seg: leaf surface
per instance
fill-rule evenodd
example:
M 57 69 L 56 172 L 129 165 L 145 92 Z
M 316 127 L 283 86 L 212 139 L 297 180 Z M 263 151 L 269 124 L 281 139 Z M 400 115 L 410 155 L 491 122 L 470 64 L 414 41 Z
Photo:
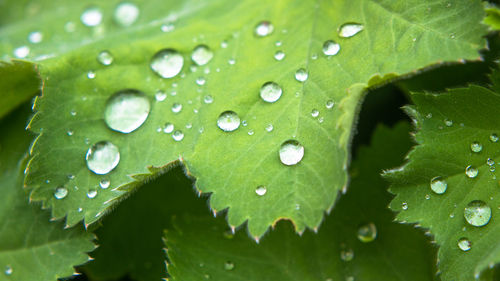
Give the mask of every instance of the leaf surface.
M 40 89 L 40 83 L 35 70 L 33 64 L 21 61 L 14 61 L 10 63 L 0 62 L 0 95 L 1 99 L 0 106 L 0 118 L 2 118 L 18 106 L 25 102 L 37 93 Z

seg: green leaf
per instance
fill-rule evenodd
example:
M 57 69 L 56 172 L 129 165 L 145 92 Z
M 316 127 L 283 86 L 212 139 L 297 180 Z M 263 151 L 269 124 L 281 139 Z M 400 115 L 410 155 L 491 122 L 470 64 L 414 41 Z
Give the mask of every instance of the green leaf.
M 496 117 L 499 113 L 500 95 L 482 87 L 470 86 L 469 88 L 455 89 L 439 95 L 426 93 L 411 94 L 415 105 L 408 107 L 407 111 L 415 121 L 417 129 L 416 140 L 418 144 L 408 155 L 409 162 L 404 166 L 387 174 L 393 183 L 391 191 L 397 195 L 391 203 L 391 208 L 399 212 L 397 220 L 414 223 L 429 229 L 440 248 L 438 256 L 442 280 L 471 280 L 482 271 L 500 260 L 499 240 L 498 235 L 500 225 L 497 221 L 500 214 L 498 192 L 499 185 L 495 166 L 491 161 L 499 162 L 500 142 L 496 142 L 495 134 L 500 133 L 500 121 Z M 478 227 L 467 223 L 463 210 L 474 200 L 481 200 L 491 207 L 492 213 L 491 220 L 484 226 Z M 430 181 L 438 176 L 447 183 L 447 189 L 442 195 L 432 191 Z M 457 242 L 462 238 L 467 238 L 472 244 L 470 251 L 461 251 Z M 465 173 L 468 166 L 479 169 L 477 176 L 471 178 Z M 483 147 L 480 152 L 473 152 L 472 148 L 476 141 Z M 494 83 L 500 81 L 496 76 Z
M 493 4 L 488 4 L 490 5 L 486 5 L 485 9 L 486 13 L 486 17 L 484 19 L 484 23 L 488 25 L 489 26 L 491 30 L 500 30 L 500 10 L 497 6 Z
M 408 136 L 409 124 L 400 122 L 394 129 L 378 128 L 370 148 L 364 147 L 359 151 L 359 157 L 353 164 L 352 170 L 353 178 L 351 186 L 347 193 L 339 199 L 338 205 L 316 234 L 308 230 L 300 237 L 293 230 L 293 226 L 289 223 L 281 222 L 258 244 L 248 238 L 244 230 L 238 230 L 233 237 L 223 218 L 185 216 L 174 221 L 175 228 L 166 231 L 165 236 L 169 261 L 168 271 L 173 280 L 222 280 L 235 280 L 244 276 L 244 280 L 309 280 L 313 281 L 338 280 L 436 280 L 435 251 L 424 234 L 408 225 L 393 223 L 394 215 L 386 207 L 391 198 L 385 188 L 385 183 L 379 175 L 379 171 L 398 162 L 410 145 Z M 363 243 L 357 238 L 359 226 L 370 222 L 374 223 L 377 230 L 377 236 L 373 242 Z M 342 252 L 347 253 L 351 249 L 354 256 L 349 262 L 341 259 Z
M 19 36 L 26 36 L 36 28 L 44 32 L 55 27 L 61 30 L 68 20 L 78 26 L 72 37 L 85 38 L 55 49 L 52 58 L 44 60 L 43 44 L 32 44 L 32 53 L 39 61 L 44 87 L 43 96 L 36 101 L 37 114 L 29 126 L 35 132 L 43 131 L 33 147 L 26 183 L 32 190 L 31 199 L 43 201 L 44 207 L 51 208 L 55 218 L 66 217 L 69 226 L 84 218 L 86 225 L 96 221 L 118 200 L 150 177 L 155 177 L 177 161 L 185 164 L 189 174 L 197 179 L 196 186 L 200 191 L 211 194 L 210 206 L 216 212 L 229 208 L 228 223 L 234 227 L 248 221 L 249 233 L 255 237 L 261 236 L 270 225 L 283 218 L 291 219 L 298 231 L 319 226 L 325 212 L 332 208 L 339 190 L 347 185 L 348 147 L 358 106 L 367 88 L 438 62 L 478 58 L 478 50 L 484 46 L 485 27 L 479 24 L 484 12 L 480 1 L 463 1 L 450 6 L 447 1 L 407 1 L 403 3 L 371 0 L 343 1 L 273 1 L 187 0 L 138 4 L 140 19 L 129 28 L 120 27 L 112 20 L 116 1 L 102 3 L 103 24 L 94 28 L 87 28 L 78 21 L 83 10 L 60 2 L 57 11 L 40 9 L 37 17 L 5 27 L 3 32 L 11 37 L 0 48 L 9 53 L 20 45 Z M 126 134 L 110 130 L 103 119 L 107 100 L 118 91 L 129 88 L 143 91 L 152 104 L 152 109 L 145 123 L 136 131 Z M 89 171 L 84 160 L 89 146 L 104 140 L 112 142 L 120 150 L 120 164 L 110 173 L 101 177 Z M 164 48 L 176 49 L 185 58 L 182 73 L 171 79 L 160 78 L 151 70 L 150 63 L 155 53 Z M 299 141 L 305 148 L 305 156 L 297 166 L 284 166 L 279 159 L 279 147 L 290 138 Z M 217 116 L 229 109 L 248 123 L 233 132 L 223 132 L 216 125 Z M 208 45 L 215 55 L 206 67 L 195 67 L 189 58 L 193 49 L 200 44 Z M 259 96 L 259 88 L 268 81 L 275 81 L 283 90 L 283 96 L 274 104 L 264 102 Z M 351 38 L 340 38 L 336 30 L 348 22 L 361 23 L 365 29 Z M 275 31 L 267 37 L 254 36 L 255 25 L 264 20 L 271 21 Z M 321 51 L 326 40 L 336 40 L 340 45 L 340 53 L 329 58 Z M 168 121 L 184 134 L 182 141 L 175 141 L 171 135 L 159 132 Z M 65 200 L 55 200 L 53 194 L 56 187 L 62 185 L 73 188 Z M 111 65 L 101 65 L 96 58 L 105 49 L 115 58 Z M 293 78 L 299 68 L 305 68 L 309 78 L 302 83 Z M 264 198 L 255 197 L 255 188 L 266 185 L 270 193 Z M 157 102 L 153 98 L 159 89 L 169 94 L 165 101 Z M 102 179 L 111 180 L 112 188 L 104 190 L 97 188 Z M 282 61 L 274 60 L 274 54 L 281 49 L 286 55 Z M 176 114 L 171 111 L 175 102 L 182 105 L 182 111 Z M 95 199 L 88 199 L 87 192 L 99 189 Z M 213 104 L 203 103 L 206 95 L 213 96 Z M 329 111 L 324 105 L 331 100 L 336 105 Z M 317 119 L 310 115 L 314 109 L 321 111 Z M 196 82 L 202 76 L 206 83 L 200 87 Z M 172 29 L 166 33 L 161 31 L 162 25 Z M 271 133 L 265 129 L 270 123 L 274 127 Z M 57 18 L 53 13 L 64 13 Z
M 59 222 L 49 222 L 50 214 L 41 210 L 39 205 L 29 206 L 27 195 L 22 188 L 22 181 L 23 177 L 22 170 L 26 161 L 18 161 L 26 158 L 26 150 L 31 139 L 23 129 L 27 110 L 21 111 L 17 110 L 15 115 L 11 115 L 0 124 L 0 128 L 3 133 L 0 136 L 0 188 L 2 192 L 0 199 L 0 280 L 17 281 L 33 280 L 52 281 L 58 278 L 74 275 L 74 266 L 87 262 L 89 258 L 86 253 L 92 251 L 95 247 L 92 234 L 86 233 L 81 225 L 71 229 L 63 230 L 63 224 Z
M 14 61 L 11 63 L 0 62 L 0 94 L 1 98 L 0 109 L 0 118 L 2 118 L 18 106 L 26 101 L 36 94 L 39 90 L 40 81 L 39 80 L 33 64 L 21 61 Z
M 100 247 L 92 253 L 93 261 L 85 265 L 82 269 L 92 280 L 115 280 L 127 275 L 135 280 L 148 281 L 157 281 L 166 276 L 166 269 L 164 261 L 163 243 L 161 239 L 164 228 L 171 228 L 171 216 L 180 215 L 186 212 L 193 214 L 208 212 L 205 200 L 196 197 L 192 188 L 192 182 L 186 178 L 182 169 L 178 167 L 167 174 L 152 182 L 147 184 L 122 203 L 111 213 L 102 220 L 102 227 L 95 231 Z

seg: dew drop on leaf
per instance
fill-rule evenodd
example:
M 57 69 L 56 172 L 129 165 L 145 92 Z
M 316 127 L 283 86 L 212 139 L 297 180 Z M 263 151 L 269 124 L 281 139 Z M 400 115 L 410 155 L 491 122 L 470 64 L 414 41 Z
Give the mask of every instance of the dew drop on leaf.
M 465 173 L 467 176 L 467 177 L 471 178 L 475 178 L 478 174 L 478 169 L 473 166 L 470 165 L 466 167 Z
M 171 123 L 167 122 L 164 127 L 163 131 L 165 132 L 163 133 L 172 133 L 174 129 L 174 125 Z
M 97 195 L 97 190 L 93 189 L 89 190 L 87 193 L 87 197 L 91 199 L 95 198 Z
M 255 189 L 255 193 L 260 196 L 262 196 L 266 194 L 267 192 L 267 188 L 265 186 L 261 185 L 262 186 L 259 186 Z
M 184 137 L 184 133 L 182 131 L 178 130 L 177 130 L 172 134 L 172 138 L 176 141 L 181 141 Z
M 459 248 L 461 250 L 465 252 L 465 251 L 469 251 L 471 248 L 472 244 L 470 240 L 467 238 L 463 237 L 458 240 L 457 245 Z
M 473 142 L 472 144 L 471 142 L 470 148 L 472 152 L 478 153 L 482 151 L 483 145 L 478 142 Z
M 445 119 L 444 122 L 447 127 L 451 127 L 453 125 L 453 121 L 448 119 Z
M 443 178 L 438 176 L 431 179 L 430 183 L 430 187 L 433 192 L 437 194 L 444 194 L 447 188 L 447 183 Z
M 308 78 L 308 72 L 303 68 L 299 68 L 295 73 L 295 79 L 300 82 L 305 82 Z
M 9 276 L 12 275 L 13 271 L 12 267 L 9 265 L 7 265 L 5 269 L 4 273 Z
M 57 199 L 62 199 L 66 197 L 68 193 L 68 190 L 64 187 L 59 187 L 55 189 L 54 197 Z
M 159 90 L 155 93 L 155 97 L 156 101 L 160 102 L 165 100 L 167 96 L 166 92 L 162 91 L 163 90 Z
M 204 45 L 199 45 L 194 48 L 194 49 L 191 55 L 191 59 L 192 59 L 194 63 L 200 66 L 205 65 L 212 59 L 214 55 L 213 53 L 208 46 Z
M 171 23 L 167 23 L 169 24 L 163 24 L 160 28 L 162 32 L 169 32 L 174 30 L 175 28 L 175 26 Z
M 340 37 L 347 38 L 352 37 L 360 32 L 364 29 L 364 26 L 362 24 L 356 23 L 346 23 L 342 25 L 341 25 L 338 31 Z
M 486 162 L 488 164 L 486 165 L 492 166 L 496 163 L 495 162 L 493 159 L 489 158 L 488 158 Z
M 87 77 L 90 79 L 94 79 L 96 76 L 95 72 L 94 71 L 90 71 L 87 73 Z
M 405 202 L 404 201 L 401 205 L 401 207 L 403 210 L 407 210 L 408 208 L 408 204 Z
M 254 133 L 253 129 L 251 129 L 248 131 L 248 135 L 252 136 Z
M 272 124 L 268 124 L 265 128 L 267 132 L 269 132 L 273 131 L 274 128 Z
M 342 260 L 347 262 L 353 260 L 354 256 L 354 254 L 353 250 L 349 248 L 350 249 L 347 249 L 341 250 L 340 257 Z
M 260 21 L 256 26 L 254 32 L 256 36 L 260 37 L 264 37 L 270 35 L 274 31 L 274 27 L 272 23 L 268 21 Z
M 206 79 L 203 77 L 198 77 L 195 82 L 196 82 L 197 85 L 202 86 L 206 83 Z
M 317 109 L 313 109 L 311 112 L 311 116 L 315 118 L 319 116 L 319 111 Z
M 100 24 L 102 20 L 103 15 L 99 8 L 95 7 L 88 7 L 82 14 L 80 18 L 83 24 L 90 27 L 96 26 Z
M 273 103 L 280 99 L 280 98 L 282 94 L 282 90 L 280 86 L 276 83 L 274 82 L 266 82 L 261 86 L 260 91 L 260 96 L 264 101 L 269 103 Z
M 289 166 L 298 164 L 302 159 L 304 155 L 304 148 L 298 141 L 294 140 L 286 140 L 281 146 L 279 150 L 279 153 L 280 161 L 284 164 Z
M 323 52 L 326 56 L 332 56 L 338 54 L 340 50 L 340 45 L 336 42 L 332 40 L 328 40 L 324 42 L 322 50 Z
M 105 50 L 100 52 L 97 57 L 98 62 L 106 66 L 111 65 L 114 59 L 110 52 Z
M 471 225 L 479 227 L 486 225 L 490 221 L 491 215 L 491 209 L 484 201 L 478 200 L 474 200 L 468 204 L 465 208 L 464 212 L 464 216 L 467 222 Z
M 490 141 L 494 143 L 498 142 L 499 138 L 497 134 L 493 133 L 494 134 L 491 134 L 489 138 L 490 138 Z
M 357 236 L 360 241 L 364 243 L 366 243 L 374 241 L 377 236 L 377 230 L 375 224 L 371 223 L 369 223 L 364 225 L 363 225 L 358 228 L 358 234 Z
M 224 269 L 228 271 L 233 270 L 235 266 L 233 262 L 228 261 L 228 263 L 227 261 L 224 265 Z
M 204 98 L 204 103 L 209 104 L 211 104 L 213 101 L 213 97 L 210 95 L 206 95 Z
M 139 16 L 140 11 L 139 9 L 135 4 L 127 2 L 121 2 L 116 8 L 114 14 L 114 18 L 116 22 L 120 25 L 124 27 L 130 26 L 134 23 L 135 23 Z
M 325 105 L 327 109 L 332 109 L 334 107 L 335 103 L 333 100 L 328 100 Z
M 182 111 L 182 104 L 178 103 L 174 103 L 171 108 L 172 112 L 174 113 L 178 113 Z
M 275 55 L 274 53 L 274 58 L 278 61 L 280 61 L 284 59 L 285 57 L 285 53 L 282 51 L 276 51 Z
M 172 49 L 163 49 L 156 53 L 153 57 L 150 64 L 151 69 L 158 75 L 163 78 L 170 78 L 174 77 L 179 74 L 182 69 L 184 62 L 184 58 L 176 51 Z
M 99 184 L 102 189 L 106 189 L 109 188 L 110 184 L 110 180 L 106 179 L 102 179 Z
M 145 94 L 137 90 L 131 89 L 127 89 L 118 92 L 111 97 L 107 102 L 104 115 L 105 121 L 109 128 L 116 131 L 124 133 L 129 133 L 139 128 L 146 120 L 150 111 L 150 101 L 145 95 Z
M 67 133 L 68 136 L 72 136 L 74 134 L 73 130 L 68 130 Z
M 115 145 L 108 141 L 101 141 L 91 146 L 88 150 L 86 154 L 86 159 L 87 165 L 90 170 L 96 174 L 106 174 L 113 170 L 119 163 L 120 159 L 120 156 L 118 148 Z
M 30 51 L 29 47 L 25 46 L 20 46 L 14 50 L 14 56 L 17 58 L 21 58 L 19 59 L 25 58 L 29 55 Z
M 39 31 L 32 31 L 28 36 L 28 41 L 33 44 L 37 44 L 41 42 L 42 42 L 43 38 L 43 34 Z

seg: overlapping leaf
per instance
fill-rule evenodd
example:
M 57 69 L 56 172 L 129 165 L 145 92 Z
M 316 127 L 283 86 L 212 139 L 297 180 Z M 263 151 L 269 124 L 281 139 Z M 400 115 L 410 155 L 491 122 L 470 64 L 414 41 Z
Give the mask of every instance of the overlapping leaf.
M 39 80 L 35 71 L 34 66 L 30 63 L 19 61 L 15 61 L 11 63 L 0 62 L 0 94 L 1 98 L 0 109 L 0 118 L 3 117 L 18 106 L 32 97 L 39 91 Z
M 346 1 L 237 1 L 219 0 L 206 1 L 137 2 L 140 14 L 136 23 L 127 28 L 117 25 L 112 16 L 117 0 L 94 4 L 103 13 L 102 23 L 93 28 L 84 26 L 79 17 L 91 5 L 70 6 L 64 2 L 44 2 L 27 12 L 30 18 L 5 27 L 0 32 L 2 51 L 10 53 L 27 44 L 32 58 L 39 61 L 44 86 L 43 95 L 36 103 L 37 114 L 31 123 L 32 130 L 42 133 L 33 148 L 26 183 L 33 188 L 32 199 L 44 201 L 44 207 L 51 207 L 55 218 L 67 217 L 67 224 L 71 225 L 84 218 L 87 223 L 95 222 L 118 199 L 141 181 L 160 172 L 170 163 L 182 159 L 200 191 L 212 193 L 210 203 L 215 212 L 229 207 L 228 222 L 234 227 L 248 220 L 249 233 L 257 237 L 279 218 L 292 219 L 298 231 L 319 226 L 325 210 L 331 209 L 338 191 L 345 186 L 349 144 L 353 121 L 365 88 L 438 62 L 478 58 L 477 51 L 484 46 L 485 27 L 481 26 L 483 11 L 479 1 L 384 1 L 368 0 Z M 139 89 L 152 101 L 152 109 L 146 122 L 137 130 L 129 134 L 115 132 L 106 127 L 103 118 L 106 102 L 111 95 L 126 88 Z M 111 141 L 119 148 L 121 155 L 119 166 L 106 176 L 98 176 L 88 171 L 84 159 L 89 146 L 103 140 Z M 175 49 L 186 58 L 182 73 L 173 79 L 160 79 L 150 68 L 151 57 L 163 48 Z M 280 163 L 278 153 L 281 143 L 293 138 L 305 146 L 305 155 L 300 164 L 288 167 Z M 236 111 L 245 124 L 233 132 L 223 132 L 216 125 L 217 117 L 226 110 Z M 214 53 L 214 59 L 204 67 L 195 67 L 188 57 L 198 44 L 206 44 Z M 275 81 L 284 91 L 277 103 L 269 104 L 259 98 L 259 88 L 268 81 Z M 340 38 L 337 31 L 344 23 L 362 23 L 364 30 L 350 38 Z M 254 35 L 255 26 L 265 19 L 274 25 L 274 33 L 261 38 Z M 333 56 L 323 55 L 322 48 L 327 39 L 340 43 L 340 52 Z M 175 141 L 172 136 L 161 132 L 167 121 L 184 134 L 182 141 Z M 48 34 L 46 41 L 36 44 L 26 43 L 26 36 L 35 30 Z M 107 49 L 115 59 L 111 65 L 100 65 L 95 57 Z M 64 185 L 70 192 L 64 200 L 56 200 L 53 195 L 55 188 Z M 293 75 L 301 67 L 308 71 L 308 79 L 301 83 Z M 163 102 L 153 101 L 158 89 L 169 94 Z M 256 196 L 255 188 L 264 184 L 269 192 L 263 197 Z M 99 190 L 98 183 L 103 179 L 111 180 L 112 188 Z M 177 115 L 171 110 L 175 102 L 183 106 Z M 273 56 L 280 50 L 286 55 L 278 62 Z M 98 189 L 98 195 L 91 200 L 86 193 Z M 213 103 L 205 104 L 204 97 L 213 96 Z M 325 105 L 330 100 L 336 104 L 328 110 Z M 313 110 L 319 110 L 319 117 L 310 116 Z M 269 123 L 274 129 L 268 133 Z

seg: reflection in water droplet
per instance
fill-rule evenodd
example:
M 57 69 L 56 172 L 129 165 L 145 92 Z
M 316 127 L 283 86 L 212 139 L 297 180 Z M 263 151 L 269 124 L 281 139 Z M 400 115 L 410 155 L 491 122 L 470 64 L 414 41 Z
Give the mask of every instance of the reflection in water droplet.
M 490 135 L 490 141 L 495 143 L 498 142 L 499 138 L 497 134 L 494 133 Z
M 93 172 L 97 174 L 107 174 L 117 166 L 120 160 L 120 156 L 118 148 L 110 142 L 106 141 L 101 141 L 91 146 L 88 150 L 86 154 L 86 160 L 88 168 Z
M 332 109 L 334 107 L 335 103 L 333 100 L 328 100 L 325 105 L 327 109 Z
M 139 15 L 140 11 L 138 7 L 135 4 L 127 2 L 121 2 L 116 8 L 114 14 L 114 18 L 117 23 L 122 26 L 126 27 L 132 25 L 137 19 Z
M 129 133 L 140 127 L 146 120 L 150 111 L 150 101 L 145 95 L 145 94 L 137 90 L 131 89 L 127 89 L 118 92 L 111 97 L 107 102 L 104 114 L 105 121 L 109 128 L 116 131 L 124 133 Z
M 54 197 L 57 199 L 62 199 L 66 197 L 68 193 L 68 190 L 64 187 L 59 187 L 55 189 Z
M 213 53 L 208 46 L 204 45 L 198 45 L 193 51 L 191 57 L 191 58 L 195 64 L 200 65 L 198 66 L 205 65 L 212 59 L 214 55 Z
M 174 113 L 178 113 L 182 111 L 182 104 L 176 103 L 174 103 L 171 108 L 172 112 Z
M 222 130 L 226 132 L 230 132 L 236 130 L 240 125 L 240 119 L 238 115 L 235 112 L 231 111 L 226 111 L 222 113 L 221 113 L 217 120 L 217 126 Z
M 91 199 L 95 198 L 97 195 L 97 190 L 93 189 L 89 190 L 87 193 L 87 197 Z
M 9 276 L 12 275 L 13 271 L 12 267 L 9 265 L 7 265 L 5 269 L 4 273 Z
M 482 151 L 483 146 L 478 142 L 473 142 L 472 144 L 471 142 L 470 148 L 472 152 L 479 153 L 481 151 Z
M 102 189 L 106 189 L 109 188 L 110 184 L 110 180 L 106 179 L 102 179 L 99 184 Z
M 99 25 L 101 23 L 103 15 L 102 14 L 99 8 L 95 7 L 90 7 L 83 12 L 80 18 L 83 24 L 90 27 Z
M 164 127 L 163 131 L 165 132 L 163 133 L 169 133 L 173 132 L 174 128 L 174 125 L 171 123 L 167 122 Z
M 324 42 L 323 47 L 322 49 L 324 54 L 328 56 L 332 56 L 338 54 L 340 50 L 340 45 L 334 41 L 332 40 L 328 40 Z
M 474 200 L 468 204 L 465 208 L 464 212 L 464 216 L 467 222 L 472 225 L 478 227 L 486 225 L 490 220 L 492 214 L 491 209 L 484 201 L 478 200 Z
M 304 155 L 304 148 L 298 141 L 294 140 L 286 140 L 281 146 L 279 150 L 279 154 L 280 160 L 282 163 L 289 166 L 298 164 L 302 159 Z
M 471 248 L 472 244 L 470 240 L 467 238 L 463 237 L 458 240 L 457 245 L 461 250 L 465 252 L 465 251 L 469 251 Z
M 471 178 L 475 178 L 478 174 L 478 169 L 470 165 L 466 167 L 465 173 L 467 176 L 467 177 Z
M 17 58 L 21 58 L 19 59 L 25 58 L 29 55 L 30 51 L 29 47 L 25 46 L 20 46 L 14 50 L 14 56 Z
M 282 90 L 280 86 L 277 83 L 273 82 L 267 82 L 261 86 L 260 91 L 260 96 L 263 100 L 267 102 L 272 103 L 276 102 L 280 98 L 282 94 Z
M 271 34 L 274 30 L 274 27 L 271 22 L 267 21 L 261 21 L 261 22 L 257 24 L 254 31 L 256 36 L 261 37 L 267 36 Z
M 280 61 L 284 59 L 285 58 L 285 54 L 284 52 L 280 50 L 281 51 L 276 51 L 275 55 L 274 53 L 274 58 L 278 61 Z
M 176 141 L 181 141 L 184 137 L 184 133 L 182 131 L 178 130 L 177 130 L 172 134 L 172 138 Z
M 446 191 L 447 187 L 447 183 L 445 180 L 438 176 L 431 179 L 430 183 L 430 187 L 434 193 L 435 192 L 437 194 L 442 194 Z
M 340 257 L 342 260 L 347 262 L 353 260 L 354 256 L 354 253 L 352 249 L 345 249 L 341 251 L 340 256 Z
M 358 234 L 357 236 L 360 241 L 366 243 L 374 241 L 377 236 L 377 230 L 375 224 L 371 223 L 370 223 L 363 225 L 358 228 Z
M 211 104 L 213 101 L 213 97 L 210 95 L 206 95 L 204 98 L 204 103 L 209 104 Z
M 39 31 L 33 31 L 35 32 L 31 32 L 28 36 L 28 39 L 30 43 L 36 44 L 40 43 L 43 39 L 43 34 Z
M 255 191 L 257 195 L 262 196 L 266 194 L 267 193 L 267 189 L 266 187 L 261 185 L 262 186 L 258 186 Z
M 305 82 L 308 78 L 308 72 L 303 68 L 299 68 L 295 73 L 295 79 L 300 82 Z
M 342 25 L 341 25 L 339 29 L 339 36 L 344 38 L 348 38 L 353 36 L 357 34 L 363 30 L 364 28 L 365 27 L 361 24 L 357 23 L 346 23 Z
M 235 266 L 233 265 L 235 264 L 229 261 L 224 264 L 224 269 L 228 271 L 233 270 Z
M 163 49 L 156 53 L 153 57 L 150 64 L 152 70 L 158 75 L 163 78 L 170 78 L 174 77 L 179 74 L 183 67 L 184 59 L 176 50 L 170 49 Z
M 102 64 L 103 65 L 111 65 L 113 61 L 114 58 L 113 57 L 109 51 L 102 51 L 98 54 L 97 58 L 98 62 Z

